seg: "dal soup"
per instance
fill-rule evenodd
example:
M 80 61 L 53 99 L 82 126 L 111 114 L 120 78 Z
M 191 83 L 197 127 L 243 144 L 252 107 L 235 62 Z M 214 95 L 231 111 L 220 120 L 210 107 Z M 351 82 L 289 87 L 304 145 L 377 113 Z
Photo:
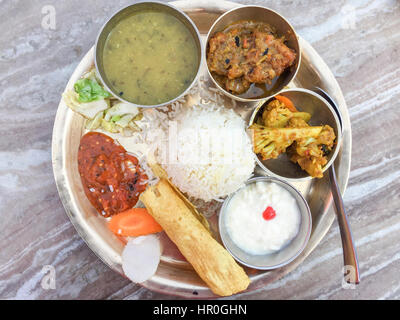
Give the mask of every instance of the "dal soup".
M 155 10 L 137 11 L 118 23 L 107 37 L 103 53 L 103 59 L 104 71 L 112 90 L 118 94 L 124 99 L 133 103 L 143 105 L 155 105 L 164 103 L 174 99 L 187 89 L 196 76 L 200 59 L 196 42 L 189 29 L 177 18 L 171 14 Z

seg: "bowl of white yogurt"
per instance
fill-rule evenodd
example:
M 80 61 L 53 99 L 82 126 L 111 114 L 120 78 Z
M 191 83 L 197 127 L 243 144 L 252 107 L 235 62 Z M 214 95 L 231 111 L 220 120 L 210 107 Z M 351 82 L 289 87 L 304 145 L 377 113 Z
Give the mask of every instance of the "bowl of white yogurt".
M 219 214 L 219 229 L 222 242 L 226 248 L 239 263 L 256 269 L 267 270 L 279 268 L 293 261 L 305 248 L 309 240 L 312 226 L 312 218 L 308 204 L 300 192 L 287 182 L 274 177 L 256 177 L 247 181 L 245 185 L 226 199 Z

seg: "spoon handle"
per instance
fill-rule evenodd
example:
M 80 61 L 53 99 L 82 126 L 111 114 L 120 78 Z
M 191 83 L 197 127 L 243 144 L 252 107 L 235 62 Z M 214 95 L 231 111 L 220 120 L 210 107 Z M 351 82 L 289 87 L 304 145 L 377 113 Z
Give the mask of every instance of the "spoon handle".
M 355 249 L 350 227 L 348 221 L 345 211 L 342 197 L 338 187 L 334 165 L 332 164 L 329 169 L 329 175 L 331 183 L 331 189 L 335 206 L 335 211 L 337 216 L 341 237 L 343 249 L 345 272 L 350 271 L 348 277 L 345 273 L 345 279 L 347 283 L 356 284 L 360 283 L 360 278 L 359 271 L 357 255 Z M 350 270 L 348 269 L 350 266 Z

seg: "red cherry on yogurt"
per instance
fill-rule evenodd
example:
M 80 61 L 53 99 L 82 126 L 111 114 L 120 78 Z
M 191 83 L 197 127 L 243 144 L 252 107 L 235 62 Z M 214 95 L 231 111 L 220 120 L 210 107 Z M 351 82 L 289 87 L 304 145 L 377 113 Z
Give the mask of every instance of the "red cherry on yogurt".
M 265 210 L 262 215 L 265 220 L 273 220 L 271 219 L 275 218 L 276 214 L 275 210 L 270 206 L 268 206 Z

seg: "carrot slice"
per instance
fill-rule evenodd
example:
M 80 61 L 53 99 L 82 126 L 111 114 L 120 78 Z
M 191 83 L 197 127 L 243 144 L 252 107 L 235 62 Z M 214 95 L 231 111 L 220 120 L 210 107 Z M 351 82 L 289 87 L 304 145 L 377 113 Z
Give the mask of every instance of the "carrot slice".
M 293 112 L 297 112 L 298 111 L 291 100 L 290 99 L 286 97 L 281 95 L 278 95 L 274 97 L 284 104 L 285 104 L 288 109 Z
M 243 44 L 243 48 L 248 48 L 249 46 L 248 40 L 247 37 L 244 37 Z
M 146 208 L 133 208 L 115 215 L 111 217 L 111 219 L 108 225 L 109 229 L 115 234 L 121 236 L 129 236 L 133 237 L 145 235 L 160 232 L 163 230 L 162 228 L 148 212 Z

